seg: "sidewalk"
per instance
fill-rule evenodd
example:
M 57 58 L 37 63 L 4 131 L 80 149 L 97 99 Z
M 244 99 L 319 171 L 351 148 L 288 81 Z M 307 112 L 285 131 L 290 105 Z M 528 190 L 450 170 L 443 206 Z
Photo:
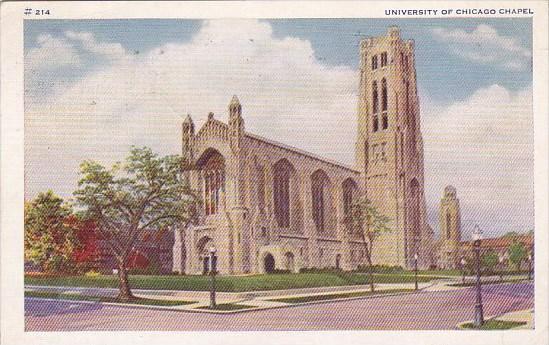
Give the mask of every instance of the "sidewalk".
M 256 291 L 232 293 L 228 292 L 216 292 L 216 304 L 221 305 L 233 305 L 243 309 L 227 310 L 221 310 L 199 309 L 208 307 L 210 302 L 210 291 L 182 291 L 160 290 L 150 290 L 132 289 L 133 294 L 137 297 L 161 300 L 184 301 L 194 302 L 195 303 L 175 306 L 162 306 L 146 305 L 124 304 L 126 306 L 145 308 L 177 310 L 212 313 L 231 313 L 255 310 L 295 306 L 299 305 L 323 303 L 356 299 L 372 298 L 414 292 L 414 283 L 405 284 L 375 284 L 375 291 L 385 291 L 386 293 L 377 295 L 345 297 L 316 301 L 292 303 L 273 301 L 274 299 L 295 298 L 329 295 L 345 295 L 349 293 L 366 293 L 370 291 L 369 285 L 363 285 L 298 289 L 286 290 Z M 42 292 L 48 292 L 60 294 L 102 297 L 116 297 L 119 289 L 109 288 L 92 288 L 26 285 L 25 291 Z M 420 291 L 432 286 L 432 283 L 420 283 L 418 286 Z M 400 291 L 403 289 L 411 290 L 406 292 Z M 397 290 L 394 294 L 388 291 Z
M 367 294 L 370 290 L 369 285 L 358 285 L 306 288 L 298 289 L 237 292 L 216 292 L 216 302 L 227 310 L 214 310 L 208 309 L 210 302 L 210 291 L 151 290 L 139 289 L 131 289 L 136 297 L 160 300 L 192 302 L 186 304 L 174 306 L 140 305 L 132 304 L 127 306 L 146 308 L 177 310 L 212 313 L 231 313 L 263 309 L 286 307 L 308 304 L 324 303 L 357 299 L 374 298 L 385 296 L 418 292 L 450 291 L 470 288 L 470 286 L 449 286 L 453 284 L 458 284 L 462 282 L 462 277 L 449 277 L 445 279 L 439 279 L 426 283 L 418 283 L 419 291 L 414 291 L 414 283 L 388 284 L 375 284 L 375 291 L 384 291 L 384 294 Z M 53 286 L 44 286 L 26 285 L 24 291 L 47 292 L 59 295 L 70 295 L 74 301 L 76 296 L 115 297 L 119 294 L 117 288 L 100 288 Z M 483 277 L 483 283 L 499 281 L 500 277 Z M 472 276 L 466 276 L 465 283 L 473 283 L 476 278 Z M 506 277 L 506 280 L 520 279 L 523 277 Z M 324 295 L 337 295 L 324 298 L 317 298 Z M 281 299 L 295 299 L 292 301 L 277 301 Z M 114 304 L 107 302 L 100 302 L 107 304 Z M 392 294 L 390 290 L 396 290 Z
M 426 288 L 425 291 L 448 291 L 474 287 L 474 285 L 468 286 L 451 286 L 457 284 L 461 284 L 465 281 L 465 284 L 472 284 L 476 283 L 476 276 L 466 276 L 464 280 L 462 277 L 455 277 L 444 279 L 434 280 L 432 286 Z M 498 276 L 483 276 L 480 283 L 488 285 L 490 283 L 499 283 L 502 279 Z M 527 279 L 527 276 L 503 276 L 504 284 L 514 283 L 513 282 Z
M 496 318 L 496 320 L 522 322 L 526 322 L 526 324 L 512 329 L 534 329 L 534 312 L 533 308 L 528 310 L 525 310 L 512 312 L 504 314 Z

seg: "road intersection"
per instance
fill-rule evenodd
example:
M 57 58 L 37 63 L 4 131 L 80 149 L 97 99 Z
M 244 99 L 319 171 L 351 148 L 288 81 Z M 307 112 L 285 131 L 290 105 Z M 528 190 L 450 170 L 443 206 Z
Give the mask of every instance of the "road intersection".
M 175 311 L 156 310 L 70 301 L 58 301 L 30 298 L 25 301 L 26 331 L 158 330 L 232 331 L 275 330 L 400 330 L 455 329 L 457 324 L 472 318 L 474 299 L 474 288 L 446 291 L 425 291 L 411 294 L 339 301 L 266 310 L 249 311 L 243 313 L 222 315 Z M 487 285 L 483 287 L 483 294 L 485 313 L 487 317 L 496 316 L 515 311 L 531 309 L 534 307 L 534 284 L 527 283 Z

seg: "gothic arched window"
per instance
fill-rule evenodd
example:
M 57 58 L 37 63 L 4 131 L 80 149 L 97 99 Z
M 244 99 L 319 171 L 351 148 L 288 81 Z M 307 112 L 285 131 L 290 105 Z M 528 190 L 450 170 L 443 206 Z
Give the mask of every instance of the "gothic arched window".
M 345 216 L 349 215 L 351 211 L 352 206 L 355 200 L 356 191 L 357 187 L 355 182 L 351 179 L 349 178 L 344 181 L 342 185 L 343 193 L 343 211 Z
M 327 176 L 322 170 L 318 170 L 311 176 L 312 196 L 312 214 L 314 222 L 318 231 L 320 232 L 325 230 L 326 226 L 326 212 L 327 206 L 329 202 L 329 196 L 326 194 L 329 193 L 329 181 Z
M 388 59 L 387 52 L 383 52 L 382 54 L 381 52 L 381 67 L 385 67 L 387 65 Z
M 205 154 L 204 159 L 199 160 L 203 179 L 203 202 L 205 215 L 209 215 L 216 214 L 218 210 L 221 192 L 224 188 L 225 168 L 224 157 L 216 151 L 212 150 Z
M 375 80 L 372 85 L 372 103 L 373 113 L 376 114 L 378 113 L 379 104 L 378 103 L 378 90 L 377 83 Z
M 373 119 L 373 132 L 379 131 L 378 130 L 379 126 L 378 113 L 379 108 L 378 91 L 377 83 L 375 80 L 372 85 L 372 99 Z
M 382 112 L 385 111 L 387 111 L 387 105 L 388 101 L 387 96 L 387 85 L 386 80 L 387 79 L 383 78 L 381 83 L 382 93 L 382 102 L 381 100 L 382 106 Z
M 281 160 L 274 165 L 273 191 L 274 203 L 274 208 L 275 218 L 279 227 L 284 228 L 289 228 L 290 224 L 290 187 L 292 168 L 289 162 L 285 160 Z
M 418 243 L 414 243 L 419 239 L 421 229 L 420 214 L 420 197 L 421 199 L 420 190 L 420 186 L 416 178 L 413 178 L 410 184 L 410 193 L 411 205 L 409 215 L 411 222 L 411 233 L 413 237 L 414 245 Z
M 388 128 L 388 123 L 387 110 L 388 104 L 387 87 L 387 83 L 385 78 L 383 78 L 381 84 L 381 90 L 382 96 L 381 94 L 382 114 L 382 126 L 383 130 Z
M 257 197 L 258 207 L 261 213 L 263 213 L 265 208 L 265 172 L 263 166 L 260 165 L 256 163 L 257 183 Z
M 449 211 L 447 211 L 446 216 L 446 225 L 447 239 L 450 239 L 451 235 L 451 216 Z

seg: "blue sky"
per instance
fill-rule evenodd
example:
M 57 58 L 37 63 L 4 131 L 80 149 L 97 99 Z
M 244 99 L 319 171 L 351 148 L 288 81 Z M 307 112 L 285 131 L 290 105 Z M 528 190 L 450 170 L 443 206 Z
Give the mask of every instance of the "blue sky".
M 357 54 L 360 37 L 385 34 L 388 25 L 398 25 L 401 29 L 404 38 L 413 38 L 416 43 L 417 72 L 419 87 L 434 100 L 441 102 L 448 102 L 464 99 L 480 87 L 491 85 L 495 83 L 513 91 L 529 86 L 532 82 L 531 73 L 517 73 L 512 70 L 504 70 L 496 68 L 489 64 L 481 65 L 473 64 L 454 55 L 442 45 L 432 44 L 433 40 L 431 30 L 435 27 L 442 27 L 450 29 L 462 29 L 470 31 L 481 24 L 489 25 L 497 30 L 500 35 L 517 38 L 525 49 L 532 50 L 532 27 L 530 18 L 514 18 L 510 19 L 425 19 L 421 20 L 407 19 L 298 19 L 277 19 L 267 20 L 272 26 L 274 36 L 280 38 L 288 36 L 297 37 L 310 41 L 319 60 L 330 65 L 345 65 L 357 68 L 358 63 Z M 25 25 L 25 50 L 36 46 L 36 37 L 41 34 L 62 35 L 66 30 L 92 32 L 98 41 L 119 43 L 128 50 L 143 53 L 164 43 L 173 42 L 186 42 L 200 30 L 201 20 L 136 19 L 132 20 L 51 20 L 33 21 Z
M 107 164 L 122 159 L 131 145 L 147 145 L 162 153 L 177 153 L 180 148 L 179 134 L 181 118 L 189 112 L 199 127 L 210 110 L 225 121 L 227 103 L 237 93 L 243 105 L 246 130 L 352 165 L 354 160 L 358 74 L 358 43 L 362 37 L 384 35 L 390 25 L 399 25 L 402 38 L 415 40 L 417 73 L 425 154 L 425 192 L 431 225 L 436 229 L 438 205 L 444 186 L 455 185 L 462 204 L 464 232 L 469 233 L 477 222 L 491 235 L 512 231 L 525 231 L 533 228 L 532 52 L 531 19 L 438 19 L 404 20 L 370 19 L 203 20 L 140 19 L 136 20 L 25 20 L 25 101 L 26 199 L 48 188 L 69 199 L 76 185 L 78 165 L 83 159 L 95 159 Z

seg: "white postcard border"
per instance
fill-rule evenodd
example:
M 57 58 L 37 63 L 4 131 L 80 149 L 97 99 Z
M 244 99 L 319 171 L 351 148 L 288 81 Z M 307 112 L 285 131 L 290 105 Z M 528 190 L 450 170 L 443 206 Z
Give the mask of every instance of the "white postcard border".
M 358 1 L 350 2 L 251 2 L 21 2 L 3 3 L 1 9 L 1 162 L 1 202 L 0 206 L 1 222 L 1 340 L 8 344 L 72 344 L 123 343 L 144 344 L 158 343 L 175 344 L 185 343 L 190 344 L 298 344 L 343 343 L 394 344 L 407 343 L 428 344 L 546 344 L 548 335 L 548 244 L 548 118 L 547 11 L 546 1 L 537 2 L 481 1 L 476 2 L 442 1 L 393 2 L 389 1 L 367 2 Z M 386 18 L 382 11 L 387 8 L 411 9 L 432 8 L 530 8 L 534 10 L 533 23 L 533 72 L 535 164 L 535 306 L 535 330 L 478 332 L 474 331 L 334 331 L 270 332 L 24 332 L 23 279 L 23 187 L 24 165 L 23 128 L 23 8 L 37 6 L 50 9 L 52 13 L 47 19 L 165 18 Z M 443 15 L 407 17 L 408 18 L 447 18 Z M 513 16 L 497 15 L 489 18 L 503 18 Z M 465 17 L 488 18 L 484 16 L 460 16 Z

